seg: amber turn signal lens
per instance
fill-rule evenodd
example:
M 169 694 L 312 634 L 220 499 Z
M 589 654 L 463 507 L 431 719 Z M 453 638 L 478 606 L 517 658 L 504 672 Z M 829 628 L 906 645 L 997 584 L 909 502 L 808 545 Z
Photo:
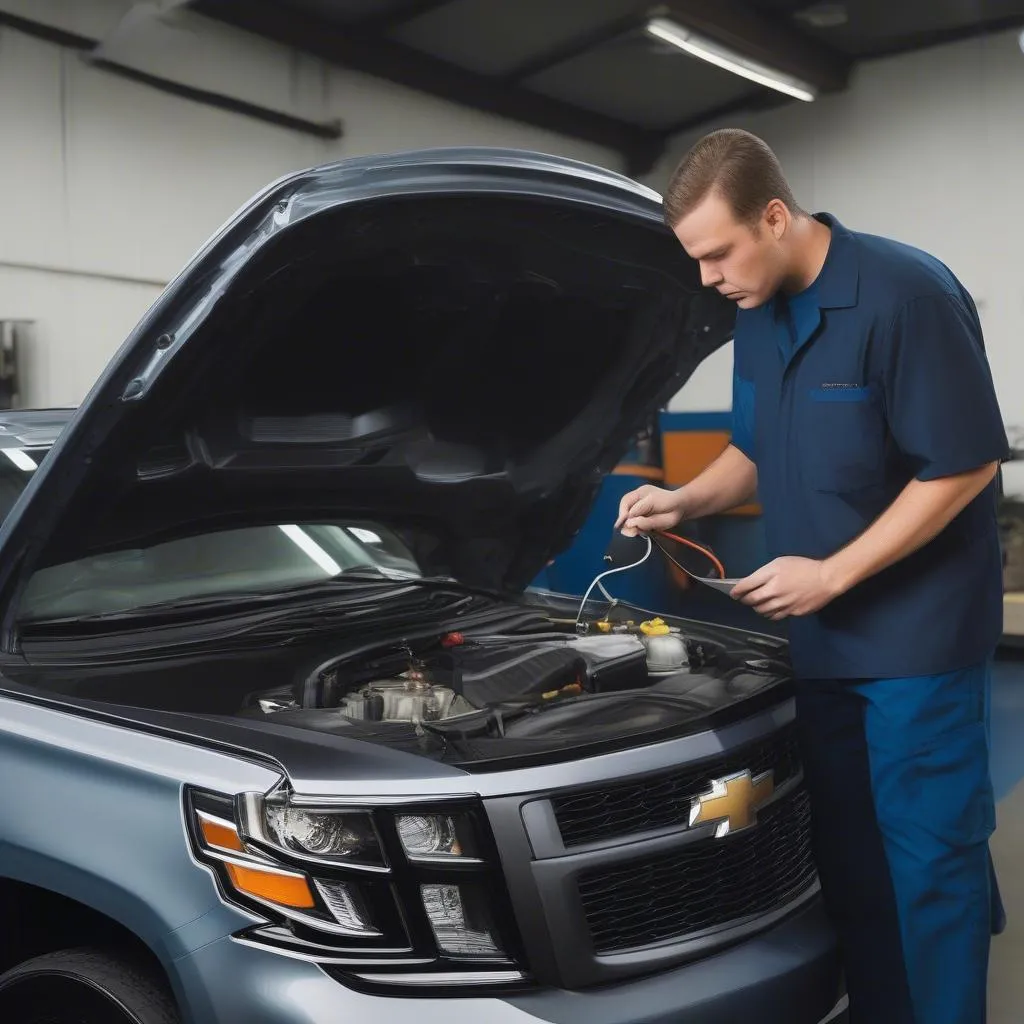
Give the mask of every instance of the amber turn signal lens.
M 237 891 L 283 906 L 300 909 L 311 909 L 316 905 L 307 880 L 304 875 L 257 867 L 245 866 L 229 862 L 226 866 L 230 878 Z
M 199 823 L 204 844 L 209 847 L 239 852 L 245 852 L 243 843 L 234 826 L 200 814 Z

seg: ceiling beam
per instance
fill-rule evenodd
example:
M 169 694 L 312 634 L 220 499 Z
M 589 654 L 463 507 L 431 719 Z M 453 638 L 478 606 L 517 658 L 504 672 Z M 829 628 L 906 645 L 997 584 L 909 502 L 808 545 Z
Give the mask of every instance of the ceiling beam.
M 356 24 L 361 31 L 370 31 L 380 34 L 385 34 L 391 30 L 448 5 L 453 0 L 410 0 L 396 9 L 386 11 L 380 14 L 372 15 L 359 20 Z
M 272 0 L 195 0 L 193 11 L 312 54 L 337 65 L 370 74 L 458 104 L 596 144 L 622 154 L 629 165 L 640 166 L 647 162 L 652 148 L 660 147 L 660 136 L 605 115 L 595 113 L 462 68 L 357 27 L 342 27 L 295 9 L 284 10 Z
M 778 18 L 771 18 L 748 7 L 738 0 L 671 0 L 650 13 L 671 19 L 730 48 L 747 57 L 809 83 L 822 93 L 840 91 L 847 86 L 853 63 L 851 58 L 803 35 Z
M 343 133 L 341 122 L 337 119 L 324 122 L 315 122 L 233 97 L 192 86 L 148 73 L 132 67 L 104 59 L 98 59 L 89 54 L 87 58 L 91 66 L 153 89 L 188 100 L 322 139 L 333 140 L 341 138 Z
M 640 10 L 601 26 L 530 58 L 503 75 L 504 80 L 510 82 L 521 82 L 572 59 L 583 55 L 594 49 L 639 29 L 646 21 L 646 11 Z
M 280 127 L 302 132 L 319 138 L 336 139 L 342 137 L 341 121 L 313 122 L 223 94 L 193 87 L 94 56 L 100 40 L 85 36 L 4 12 L 0 11 L 0 25 L 41 40 L 80 53 L 91 68 L 118 75 L 133 81 L 184 99 L 231 112 Z

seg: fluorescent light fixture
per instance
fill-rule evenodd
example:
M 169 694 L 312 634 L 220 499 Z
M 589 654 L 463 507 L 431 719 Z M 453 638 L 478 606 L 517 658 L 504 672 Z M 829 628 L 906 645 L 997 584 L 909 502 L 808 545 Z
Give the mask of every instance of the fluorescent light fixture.
M 649 34 L 684 51 L 689 54 L 730 72 L 803 101 L 813 101 L 816 97 L 816 91 L 813 86 L 761 64 L 690 30 L 667 18 L 654 18 L 647 23 L 646 30 Z
M 279 529 L 316 564 L 332 577 L 341 573 L 341 567 L 316 541 L 297 525 L 280 525 Z
M 3 452 L 12 463 L 21 470 L 28 472 L 33 472 L 38 468 L 36 463 L 23 449 L 15 448 L 3 448 Z

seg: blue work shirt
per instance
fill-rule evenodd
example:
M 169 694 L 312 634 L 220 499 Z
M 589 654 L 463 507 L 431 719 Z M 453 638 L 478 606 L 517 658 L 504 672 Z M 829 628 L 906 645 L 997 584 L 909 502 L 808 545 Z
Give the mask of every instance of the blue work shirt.
M 913 479 L 926 480 L 962 473 L 1009 456 L 1009 447 L 984 349 L 981 326 L 973 300 L 947 267 L 928 254 L 898 242 L 848 230 L 829 214 L 815 216 L 832 229 L 828 255 L 817 280 L 803 293 L 737 312 L 732 443 L 755 462 L 769 556 L 829 557 L 864 532 Z M 996 517 L 997 484 L 993 482 L 930 543 L 844 594 L 816 614 L 788 619 L 792 661 L 801 678 L 891 678 L 948 672 L 980 662 L 991 654 L 1002 632 L 1002 564 Z

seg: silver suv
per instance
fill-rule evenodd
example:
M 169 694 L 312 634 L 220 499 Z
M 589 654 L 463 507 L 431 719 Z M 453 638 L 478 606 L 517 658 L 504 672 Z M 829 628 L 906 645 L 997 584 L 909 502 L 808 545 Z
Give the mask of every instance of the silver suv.
M 0 759 L 5 777 L 0 815 L 0 1017 L 21 1022 L 323 1024 L 344 1020 L 588 1024 L 817 1024 L 842 993 L 837 950 L 818 896 L 784 643 L 769 636 L 536 590 L 529 585 L 583 524 L 601 482 L 647 419 L 732 332 L 732 306 L 710 290 L 662 223 L 658 195 L 601 169 L 518 151 L 447 150 L 354 160 L 294 175 L 270 186 L 225 226 L 151 308 L 78 411 L 9 411 L 0 420 L 0 500 L 9 508 L 0 531 Z

